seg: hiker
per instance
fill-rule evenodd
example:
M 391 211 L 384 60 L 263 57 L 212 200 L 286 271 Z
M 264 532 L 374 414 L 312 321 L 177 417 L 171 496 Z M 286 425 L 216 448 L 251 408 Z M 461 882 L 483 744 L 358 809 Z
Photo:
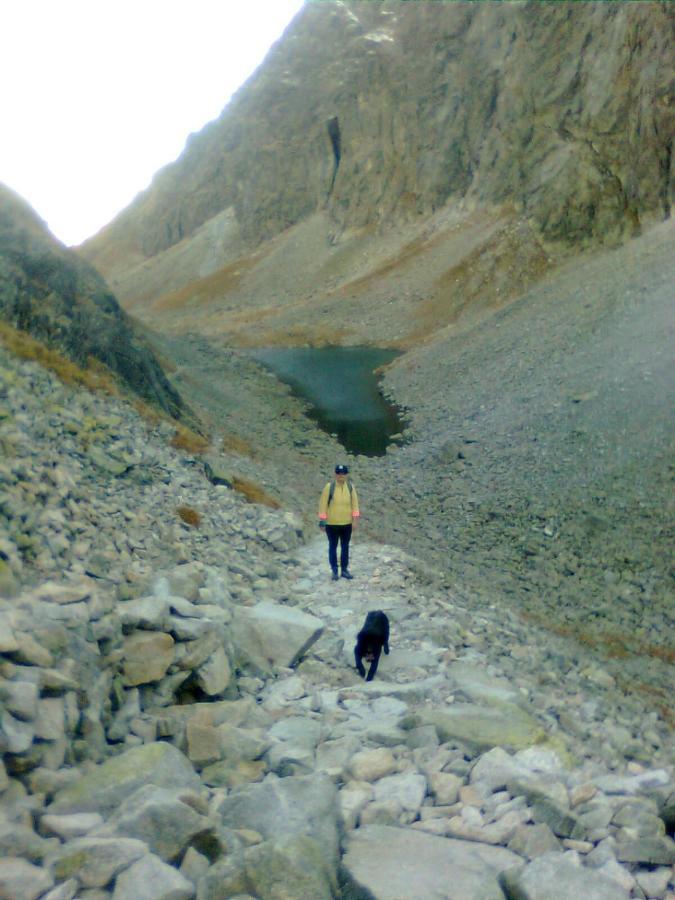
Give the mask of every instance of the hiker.
M 327 483 L 322 492 L 319 503 L 319 526 L 326 531 L 329 546 L 328 553 L 329 562 L 332 572 L 332 580 L 338 580 L 337 547 L 340 542 L 340 565 L 342 578 L 351 580 L 353 577 L 349 571 L 349 545 L 353 528 L 357 525 L 360 515 L 356 489 L 348 478 L 348 466 L 339 464 L 335 468 L 335 479 Z

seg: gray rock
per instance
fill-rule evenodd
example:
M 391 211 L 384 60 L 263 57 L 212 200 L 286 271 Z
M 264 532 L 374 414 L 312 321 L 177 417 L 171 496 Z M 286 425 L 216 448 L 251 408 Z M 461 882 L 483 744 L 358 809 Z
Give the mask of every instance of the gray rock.
M 469 700 L 491 706 L 498 706 L 505 704 L 512 706 L 518 699 L 518 693 L 507 679 L 490 676 L 483 668 L 462 662 L 455 662 L 448 667 L 447 675 L 453 687 L 461 692 Z
M 99 812 L 104 816 L 110 814 L 127 797 L 144 785 L 149 784 L 178 790 L 183 788 L 201 791 L 201 783 L 188 759 L 176 748 L 164 741 L 132 749 L 99 765 L 70 786 L 58 791 L 48 809 L 49 813 Z
M 229 760 L 256 760 L 263 756 L 270 744 L 269 739 L 260 728 L 255 730 L 240 728 L 226 723 L 217 727 L 218 742 L 220 749 L 225 758 Z
M 441 741 L 461 740 L 481 751 L 497 747 L 517 750 L 536 744 L 544 737 L 544 732 L 534 719 L 518 707 L 503 705 L 496 709 L 469 704 L 457 704 L 442 710 L 424 710 L 413 717 L 415 724 L 431 724 L 435 726 Z
M 102 825 L 105 820 L 97 813 L 75 813 L 68 815 L 43 815 L 40 821 L 41 829 L 47 833 L 56 835 L 65 841 L 83 836 Z
M 91 836 L 75 839 L 62 846 L 53 859 L 53 869 L 56 878 L 61 881 L 75 876 L 84 887 L 104 887 L 121 871 L 149 852 L 143 841 L 118 837 L 112 838 Z
M 188 847 L 181 862 L 180 871 L 189 881 L 196 885 L 200 878 L 208 871 L 210 864 L 209 859 L 203 854 L 199 852 L 193 847 Z
M 0 857 L 22 857 L 32 862 L 42 861 L 47 853 L 52 849 L 53 841 L 43 839 L 29 827 L 7 820 L 0 819 Z
M 547 824 L 558 837 L 567 838 L 583 839 L 586 833 L 586 829 L 573 813 L 550 800 L 542 799 L 535 802 L 532 807 L 532 817 L 535 822 Z
M 124 640 L 124 684 L 131 686 L 160 681 L 173 661 L 175 654 L 173 637 L 162 632 L 144 631 L 136 631 Z
M 530 860 L 550 852 L 562 851 L 561 845 L 555 835 L 546 823 L 532 825 L 520 825 L 508 843 L 508 849 Z
M 504 900 L 497 880 L 500 873 L 509 867 L 520 863 L 519 857 L 504 849 L 448 839 L 410 829 L 371 825 L 348 833 L 342 865 L 343 896 L 347 898 L 370 896 L 383 900 L 419 900 L 423 897 L 457 897 L 463 900 Z
M 169 604 L 167 599 L 151 595 L 118 603 L 116 611 L 123 626 L 138 628 L 162 630 L 169 624 Z
M 246 874 L 252 893 L 261 898 L 278 896 L 283 883 L 283 897 L 287 900 L 331 900 L 336 894 L 337 878 L 335 861 L 325 856 L 320 845 L 308 835 L 295 834 L 283 836 L 250 849 L 246 853 Z
M 321 636 L 324 626 L 320 620 L 297 609 L 267 602 L 251 607 L 236 608 L 232 624 L 232 634 L 239 664 L 244 667 L 251 666 L 255 672 L 270 673 L 274 666 L 292 667 Z
M 355 754 L 349 763 L 350 771 L 357 780 L 369 782 L 376 781 L 380 778 L 393 774 L 396 770 L 396 761 L 391 751 L 387 748 L 379 747 L 363 750 Z
M 675 843 L 672 839 L 665 837 L 643 837 L 619 843 L 616 849 L 616 857 L 620 862 L 639 863 L 646 865 L 675 865 Z
M 53 886 L 54 880 L 48 872 L 20 858 L 8 857 L 0 860 L 0 896 L 5 900 L 36 900 Z
M 667 785 L 672 781 L 672 776 L 666 769 L 656 769 L 632 776 L 624 776 L 609 774 L 596 778 L 592 781 L 600 790 L 607 794 L 620 794 L 633 795 L 649 789 Z
M 410 773 L 386 776 L 377 781 L 374 786 L 375 794 L 375 799 L 379 802 L 394 801 L 400 805 L 402 809 L 409 810 L 415 812 L 420 808 L 426 794 L 427 786 L 426 778 L 422 774 Z
M 26 681 L 9 681 L 0 683 L 0 700 L 4 701 L 5 707 L 17 718 L 24 721 L 34 720 L 36 714 L 39 695 L 39 687 L 37 683 Z
M 31 746 L 34 736 L 34 726 L 32 722 L 25 722 L 18 719 L 5 710 L 0 717 L 0 747 L 6 752 L 17 754 L 25 753 Z
M 164 862 L 153 854 L 147 854 L 117 876 L 112 900 L 191 900 L 195 895 L 195 886 L 178 871 Z
M 74 900 L 78 892 L 78 879 L 72 878 L 55 887 L 41 898 L 41 900 Z
M 149 784 L 142 787 L 124 800 L 118 809 L 111 815 L 106 824 L 105 834 L 112 832 L 144 841 L 153 853 L 169 863 L 176 860 L 194 836 L 208 830 L 210 826 L 209 820 L 204 816 L 200 815 L 189 805 L 181 800 L 178 791 Z
M 196 671 L 196 681 L 199 687 L 209 696 L 216 696 L 222 693 L 230 683 L 232 675 L 230 664 L 225 650 L 221 645 L 211 655 Z
M 348 766 L 360 747 L 360 743 L 356 738 L 347 736 L 333 740 L 324 741 L 317 746 L 315 760 L 315 768 L 318 773 L 324 773 L 332 778 L 338 779 L 343 778 Z
M 562 854 L 553 853 L 543 855 L 523 867 L 506 870 L 500 877 L 500 881 L 508 896 L 520 900 L 568 900 L 582 896 L 585 900 L 621 900 L 630 896 L 614 882 L 595 871 L 574 864 Z
M 370 802 L 373 796 L 373 790 L 370 784 L 362 782 L 349 782 L 339 793 L 339 802 L 342 821 L 345 829 L 348 830 L 355 828 L 358 822 L 360 814 Z
M 38 702 L 38 709 L 35 724 L 35 737 L 43 740 L 58 741 L 65 737 L 65 706 L 63 697 L 54 697 L 52 698 L 41 698 Z
M 338 844 L 338 817 L 337 792 L 331 780 L 324 776 L 291 777 L 281 779 L 269 774 L 262 783 L 243 786 L 234 790 L 225 798 L 219 810 L 224 825 L 235 828 L 248 828 L 257 831 L 267 839 L 276 838 L 282 830 L 286 835 L 308 835 L 317 841 L 326 859 L 336 860 Z
M 223 900 L 227 898 L 233 900 L 237 897 L 249 897 L 249 885 L 243 853 L 238 853 L 219 860 L 209 868 L 207 872 L 199 878 L 197 885 L 197 900 Z

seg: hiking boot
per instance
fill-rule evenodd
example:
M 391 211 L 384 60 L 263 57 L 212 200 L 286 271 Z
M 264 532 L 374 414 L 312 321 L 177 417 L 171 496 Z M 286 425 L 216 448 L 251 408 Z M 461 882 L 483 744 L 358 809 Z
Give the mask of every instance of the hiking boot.
M 332 579 L 333 581 L 337 581 L 339 576 L 338 575 L 338 571 L 339 570 L 335 569 L 333 570 L 332 571 Z
M 343 578 L 347 579 L 352 581 L 353 577 L 347 568 L 342 571 L 342 578 Z

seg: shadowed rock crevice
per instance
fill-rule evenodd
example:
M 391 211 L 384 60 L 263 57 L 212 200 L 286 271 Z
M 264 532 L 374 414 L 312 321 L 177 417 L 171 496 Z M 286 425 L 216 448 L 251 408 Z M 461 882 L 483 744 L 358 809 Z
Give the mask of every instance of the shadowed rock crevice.
M 334 166 L 328 194 L 332 194 L 338 170 L 340 165 L 341 155 L 341 136 L 338 116 L 335 116 L 328 120 L 327 126 L 328 134 L 330 139 L 334 157 Z

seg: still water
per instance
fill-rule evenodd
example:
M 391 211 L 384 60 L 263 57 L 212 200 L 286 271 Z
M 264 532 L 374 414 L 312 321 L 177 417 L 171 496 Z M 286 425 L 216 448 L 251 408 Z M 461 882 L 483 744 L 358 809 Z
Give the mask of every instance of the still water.
M 397 351 L 365 347 L 326 347 L 322 348 L 262 348 L 252 352 L 254 358 L 271 370 L 282 381 L 290 386 L 294 394 L 307 401 L 311 408 L 308 414 L 325 431 L 336 434 L 341 444 L 351 453 L 375 456 L 384 455 L 392 435 L 400 433 L 404 426 L 394 406 L 387 402 L 378 389 L 378 378 L 374 371 L 378 367 L 390 362 L 398 355 Z

